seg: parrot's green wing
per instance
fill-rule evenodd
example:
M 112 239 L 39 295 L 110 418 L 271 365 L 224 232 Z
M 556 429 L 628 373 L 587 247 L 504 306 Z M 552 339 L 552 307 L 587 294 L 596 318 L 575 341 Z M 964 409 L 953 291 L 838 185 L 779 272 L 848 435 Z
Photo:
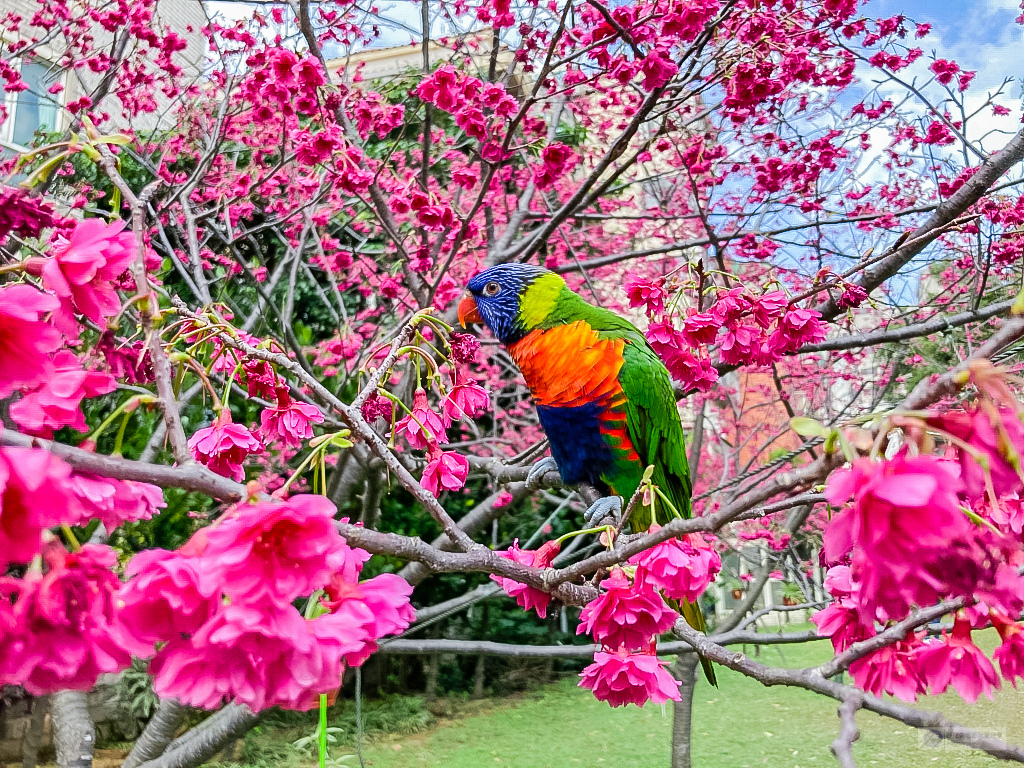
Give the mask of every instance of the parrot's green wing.
M 638 343 L 631 338 L 624 348 L 624 363 L 619 375 L 619 380 L 627 397 L 627 427 L 634 445 L 645 465 L 654 465 L 652 480 L 671 501 L 677 512 L 684 517 L 690 518 L 692 489 L 683 432 L 669 375 L 665 366 L 646 342 Z M 700 605 L 682 599 L 676 607 L 690 626 L 706 634 L 706 623 Z M 637 504 L 630 518 L 632 532 L 646 531 L 652 521 L 646 507 Z M 701 664 L 708 681 L 717 687 L 715 671 L 710 661 L 702 656 Z M 663 503 L 658 506 L 661 523 L 673 515 Z
M 663 363 L 647 344 L 630 339 L 623 350 L 624 363 L 618 377 L 626 396 L 626 422 L 630 437 L 645 466 L 654 465 L 653 481 L 671 501 L 678 513 L 684 517 L 690 517 L 692 487 L 687 460 L 684 436 L 669 375 Z M 652 521 L 634 517 L 631 522 L 633 532 L 646 530 Z M 664 511 L 663 524 L 673 515 L 662 504 L 660 509 Z

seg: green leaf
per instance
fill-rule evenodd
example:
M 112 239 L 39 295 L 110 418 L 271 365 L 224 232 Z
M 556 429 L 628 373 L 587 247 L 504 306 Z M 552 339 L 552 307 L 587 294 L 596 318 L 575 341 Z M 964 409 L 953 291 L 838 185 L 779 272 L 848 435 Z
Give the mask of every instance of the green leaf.
M 809 417 L 801 416 L 791 418 L 790 423 L 791 428 L 798 434 L 803 437 L 816 437 L 825 436 L 830 431 L 827 427 L 816 420 Z

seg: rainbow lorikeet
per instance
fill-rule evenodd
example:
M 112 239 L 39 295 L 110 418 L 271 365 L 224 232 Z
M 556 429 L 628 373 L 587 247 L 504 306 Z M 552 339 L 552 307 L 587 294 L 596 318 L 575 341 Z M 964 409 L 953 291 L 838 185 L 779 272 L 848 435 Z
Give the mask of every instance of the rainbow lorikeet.
M 630 322 L 612 312 L 585 302 L 556 273 L 527 264 L 503 264 L 483 271 L 468 282 L 468 292 L 458 307 L 459 323 L 483 322 L 505 347 L 521 371 L 531 391 L 543 429 L 549 440 L 552 457 L 537 463 L 530 474 L 531 479 L 557 467 L 565 485 L 589 484 L 606 496 L 589 507 L 584 518 L 594 524 L 607 515 L 621 515 L 623 499 L 629 500 L 639 487 L 647 466 L 653 466 L 652 480 L 671 501 L 679 515 L 690 517 L 692 489 L 682 428 L 668 371 L 640 331 Z M 652 522 L 649 507 L 636 505 L 627 523 L 633 533 L 646 531 Z M 686 603 L 679 608 L 689 623 L 703 632 L 706 628 L 699 606 Z M 705 661 L 707 676 L 714 683 L 714 673 Z

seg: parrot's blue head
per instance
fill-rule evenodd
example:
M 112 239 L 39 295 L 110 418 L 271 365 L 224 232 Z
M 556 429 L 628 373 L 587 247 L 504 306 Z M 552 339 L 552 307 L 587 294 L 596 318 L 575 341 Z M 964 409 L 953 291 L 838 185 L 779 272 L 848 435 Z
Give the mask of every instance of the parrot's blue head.
M 565 284 L 561 277 L 541 267 L 516 262 L 492 267 L 471 278 L 467 286 L 468 292 L 459 304 L 458 311 L 459 320 L 464 328 L 468 322 L 483 322 L 504 345 L 514 343 L 546 318 Z

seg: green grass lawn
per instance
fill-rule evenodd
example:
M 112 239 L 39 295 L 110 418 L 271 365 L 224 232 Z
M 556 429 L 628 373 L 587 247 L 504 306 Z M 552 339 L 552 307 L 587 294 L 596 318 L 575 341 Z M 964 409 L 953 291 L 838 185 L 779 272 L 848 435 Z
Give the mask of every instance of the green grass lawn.
M 626 768 L 663 768 L 668 766 L 673 710 L 652 705 L 612 709 L 575 686 L 575 680 L 565 680 L 516 700 L 498 701 L 467 717 L 445 721 L 422 733 L 403 737 L 387 737 L 364 748 L 366 764 L 375 768 L 475 768 L 500 765 L 527 768 L 621 767 Z M 720 668 L 718 690 L 701 681 L 695 695 L 694 738 L 694 765 L 698 768 L 737 768 L 763 766 L 786 768 L 836 765 L 828 747 L 838 730 L 835 702 L 807 692 L 788 688 L 767 688 L 741 675 Z M 937 740 L 906 726 L 865 712 L 857 715 L 862 735 L 854 751 L 859 766 L 980 768 L 998 763 L 984 754 Z M 956 696 L 931 697 L 920 703 L 924 708 L 941 710 L 959 721 L 1018 743 L 1024 739 L 1024 696 L 1007 687 L 994 700 L 968 706 Z M 808 666 L 829 659 L 831 649 L 827 641 L 782 649 L 763 649 L 762 661 L 787 666 Z

